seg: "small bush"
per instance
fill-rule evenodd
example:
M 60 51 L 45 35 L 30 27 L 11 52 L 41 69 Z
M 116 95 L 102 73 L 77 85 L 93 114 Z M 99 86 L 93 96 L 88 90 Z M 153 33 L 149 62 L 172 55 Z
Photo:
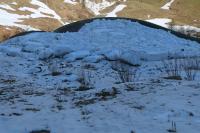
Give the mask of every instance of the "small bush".
M 188 58 L 184 58 L 182 61 L 182 67 L 184 72 L 186 76 L 186 80 L 192 81 L 190 80 L 195 80 L 197 74 L 200 69 L 200 60 L 197 58 L 193 58 L 195 57 L 191 58 L 187 57 Z
M 136 79 L 138 75 L 137 76 L 138 67 L 129 66 L 131 65 L 125 63 L 121 61 L 114 61 L 116 62 L 112 63 L 112 68 L 117 71 L 120 79 L 122 83 L 129 82 L 134 82 Z
M 56 62 L 51 63 L 53 64 L 49 64 L 48 68 L 52 76 L 58 76 L 62 74 L 59 70 L 58 63 Z
M 173 121 L 172 120 L 172 124 L 170 129 L 167 129 L 168 132 L 172 133 L 176 133 L 177 131 L 176 127 L 176 123 Z
M 166 61 L 162 61 L 163 67 L 164 67 L 164 71 L 165 71 L 168 77 L 171 77 L 168 79 L 172 79 L 173 76 L 173 79 L 181 79 L 181 65 L 179 60 L 176 56 L 174 59 L 170 59 Z
M 79 81 L 81 84 L 81 86 L 76 90 L 81 91 L 85 91 L 93 88 L 92 79 L 91 71 L 89 70 L 87 70 L 81 69 L 80 73 L 80 77 Z
M 164 78 L 167 79 L 182 80 L 182 79 L 181 75 L 183 71 L 185 74 L 185 79 L 191 81 L 191 80 L 195 80 L 197 74 L 200 69 L 200 59 L 195 57 L 182 57 L 182 59 L 178 59 L 176 55 L 175 58 L 170 59 L 166 61 L 163 61 L 163 63 L 164 69 L 168 76 Z
M 114 97 L 119 93 L 117 89 L 117 88 L 114 87 L 110 90 L 108 90 L 104 89 L 99 92 L 95 94 L 96 96 L 100 97 L 100 98 L 105 100 L 106 99 L 109 97 Z

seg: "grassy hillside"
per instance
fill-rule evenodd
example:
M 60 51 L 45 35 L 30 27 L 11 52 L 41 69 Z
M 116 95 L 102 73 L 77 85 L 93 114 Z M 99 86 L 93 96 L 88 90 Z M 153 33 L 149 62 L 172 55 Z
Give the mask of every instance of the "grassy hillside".
M 119 16 L 135 18 L 142 19 L 161 18 L 169 18 L 173 19 L 176 24 L 185 25 L 190 25 L 198 27 L 200 27 L 200 1 L 198 0 L 175 0 L 175 2 L 171 5 L 171 9 L 169 10 L 164 10 L 160 8 L 166 3 L 166 0 L 150 0 L 152 1 L 146 0 L 128 0 L 127 3 L 127 8 L 126 8 L 121 12 L 118 13 Z
M 171 12 L 171 14 L 173 14 L 172 18 L 174 18 L 177 23 L 182 24 L 187 24 L 192 25 L 198 27 L 200 27 L 200 0 L 176 0 L 172 6 L 171 9 L 172 7 Z

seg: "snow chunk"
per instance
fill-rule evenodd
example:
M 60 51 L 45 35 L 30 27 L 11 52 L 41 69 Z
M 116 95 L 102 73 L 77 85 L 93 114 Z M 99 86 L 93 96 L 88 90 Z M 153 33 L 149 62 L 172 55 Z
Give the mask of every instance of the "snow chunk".
M 101 55 L 92 55 L 87 57 L 83 60 L 86 62 L 92 63 L 96 63 L 102 60 L 103 59 L 105 58 Z
M 36 53 L 41 50 L 45 48 L 41 45 L 43 44 L 32 42 L 30 42 L 28 43 L 24 46 L 22 48 L 22 52 L 26 52 L 33 53 L 33 52 Z
M 107 59 L 111 60 L 115 61 L 113 60 L 118 60 L 122 53 L 121 50 L 115 49 L 111 51 L 107 51 L 107 52 L 103 54 L 105 55 Z
M 110 60 L 121 60 L 133 65 L 140 65 L 141 63 L 142 58 L 144 55 L 139 52 L 134 51 L 130 51 L 126 50 L 128 51 L 116 50 L 117 49 L 110 51 L 106 53 L 105 54 L 106 58 Z
M 73 74 L 69 75 L 63 80 L 71 82 L 78 81 L 80 79 L 79 76 L 75 75 L 76 74 Z
M 53 50 L 48 48 L 49 49 L 47 49 L 40 51 L 39 56 L 40 61 L 41 60 L 45 60 L 48 59 L 53 56 L 53 52 L 54 54 Z
M 1 52 L 6 54 L 8 56 L 15 57 L 23 55 L 21 54 L 19 49 L 8 47 L 9 48 L 5 47 L 2 47 L 0 50 Z
M 141 63 L 142 57 L 145 55 L 139 52 L 133 51 L 126 51 L 124 54 L 123 52 L 119 59 L 133 65 L 141 65 L 142 61 Z
M 87 50 L 81 50 L 79 51 L 73 52 L 65 56 L 64 57 L 66 61 L 71 62 L 72 62 L 79 59 L 83 59 L 85 57 L 90 55 L 90 52 Z
M 73 51 L 72 50 L 71 48 L 67 46 L 61 46 L 63 45 L 59 46 L 54 46 L 54 51 L 53 49 L 54 53 L 53 51 L 55 57 L 60 57 L 65 55 Z

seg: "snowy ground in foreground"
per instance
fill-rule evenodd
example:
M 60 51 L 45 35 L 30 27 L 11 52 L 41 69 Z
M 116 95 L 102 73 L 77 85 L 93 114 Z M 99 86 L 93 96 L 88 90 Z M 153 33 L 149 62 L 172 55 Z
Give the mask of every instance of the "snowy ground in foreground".
M 0 45 L 0 131 L 2 133 L 28 133 L 33 130 L 47 129 L 54 133 L 78 133 L 82 132 L 89 133 L 127 133 L 134 131 L 137 133 L 167 133 L 172 128 L 171 124 L 175 121 L 177 130 L 179 133 L 198 133 L 200 129 L 200 104 L 198 100 L 200 99 L 200 86 L 199 82 L 200 76 L 199 72 L 200 68 L 196 69 L 197 74 L 195 80 L 191 81 L 184 79 L 187 76 L 181 71 L 182 80 L 165 79 L 167 76 L 162 60 L 168 61 L 169 58 L 176 58 L 182 60 L 186 57 L 191 57 L 199 59 L 200 44 L 191 41 L 179 38 L 167 32 L 146 27 L 139 24 L 123 20 L 101 20 L 85 25 L 78 33 L 35 33 L 9 40 Z M 120 60 L 127 63 L 123 65 L 134 71 L 136 76 L 129 82 L 121 82 L 117 61 Z

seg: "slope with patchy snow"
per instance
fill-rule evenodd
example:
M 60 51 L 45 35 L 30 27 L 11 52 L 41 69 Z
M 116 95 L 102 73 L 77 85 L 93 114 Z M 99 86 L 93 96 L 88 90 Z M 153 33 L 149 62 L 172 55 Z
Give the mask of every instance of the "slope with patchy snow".
M 163 1 L 151 0 L 151 2 L 146 1 L 130 0 L 65 0 L 61 1 L 43 0 L 26 0 L 22 2 L 15 0 L 4 0 L 0 2 L 0 26 L 6 27 L 4 29 L 5 33 L 0 34 L 0 41 L 2 41 L 2 38 L 7 39 L 15 33 L 15 29 L 21 28 L 21 31 L 38 30 L 51 31 L 65 24 L 68 24 L 74 21 L 103 16 L 108 17 L 118 17 L 116 16 L 134 18 L 138 19 L 147 20 L 156 24 L 169 28 L 168 23 L 171 19 L 174 23 L 178 24 L 183 24 L 180 29 L 186 29 L 186 32 L 193 32 L 197 37 L 199 32 L 198 27 L 200 21 L 198 15 L 192 15 L 189 20 L 185 20 L 185 17 L 181 17 L 181 13 L 183 9 L 175 9 L 180 7 L 173 6 L 173 10 L 167 10 L 172 6 L 172 4 L 178 6 L 179 0 L 173 1 L 175 0 L 167 1 L 163 7 Z M 10 34 L 10 30 L 5 31 L 6 28 L 13 29 L 13 33 Z M 174 29 L 179 29 L 180 25 L 175 25 Z M 198 5 L 191 1 L 191 6 Z M 173 15 L 173 17 L 169 14 L 179 14 L 177 15 Z M 191 10 L 192 14 L 196 11 Z M 183 0 L 183 4 L 180 4 L 185 6 L 184 2 Z M 162 9 L 166 10 L 168 11 L 163 11 Z M 178 10 L 180 12 L 175 12 Z M 165 16 L 165 18 L 161 17 Z M 153 3 L 156 2 L 156 4 Z
M 125 5 L 118 5 L 112 12 L 108 13 L 106 17 L 117 17 L 116 13 L 117 13 L 121 11 L 126 7 L 128 6 Z
M 27 133 L 38 130 L 48 130 L 54 133 L 65 133 L 69 131 L 72 133 L 103 133 L 107 132 L 112 133 L 131 133 L 129 132 L 147 133 L 151 132 L 156 133 L 166 132 L 175 130 L 171 126 L 172 122 L 176 123 L 176 131 L 183 133 L 198 133 L 200 129 L 200 105 L 198 101 L 200 97 L 199 82 L 200 76 L 199 67 L 194 68 L 197 72 L 194 81 L 188 81 L 184 78 L 187 77 L 181 69 L 181 74 L 182 80 L 165 79 L 168 70 L 163 66 L 163 60 L 173 63 L 173 58 L 184 61 L 185 57 L 193 57 L 199 62 L 199 57 L 200 45 L 196 42 L 179 38 L 163 30 L 153 29 L 134 22 L 123 20 L 97 20 L 86 25 L 78 33 L 35 33 L 9 40 L 0 45 L 0 132 L 5 133 Z M 121 73 L 125 70 L 131 73 L 131 80 L 123 80 Z
M 38 8 L 25 7 L 21 7 L 18 9 L 19 11 L 30 12 L 30 14 L 24 15 L 17 14 L 17 11 L 15 15 L 15 13 L 9 13 L 9 11 L 16 11 L 16 9 L 14 9 L 8 5 L 1 5 L 0 7 L 3 9 L 0 9 L 0 25 L 11 26 L 15 26 L 19 27 L 23 29 L 27 29 L 27 27 L 31 27 L 32 26 L 28 26 L 21 24 L 19 24 L 19 22 L 23 22 L 24 19 L 37 18 L 43 18 L 47 17 L 48 18 L 52 18 L 56 19 L 62 24 L 64 24 L 61 19 L 61 18 L 56 12 L 51 9 L 45 4 L 44 3 L 37 0 L 33 0 L 29 2 L 31 3 L 30 4 L 38 6 Z M 30 28 L 30 30 L 37 30 L 34 28 Z
M 171 0 L 163 6 L 162 5 L 161 9 L 168 10 L 170 9 L 170 7 L 175 0 Z

